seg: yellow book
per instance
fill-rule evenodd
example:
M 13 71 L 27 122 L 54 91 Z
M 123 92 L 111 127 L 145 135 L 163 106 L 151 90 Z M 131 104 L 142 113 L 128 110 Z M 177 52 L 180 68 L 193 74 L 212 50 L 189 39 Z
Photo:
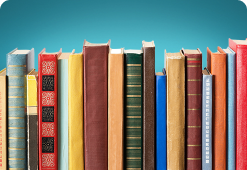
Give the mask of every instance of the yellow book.
M 72 170 L 84 170 L 84 160 L 83 139 L 83 57 L 82 53 L 78 54 L 74 54 L 74 50 L 71 55 L 69 57 L 69 169 Z

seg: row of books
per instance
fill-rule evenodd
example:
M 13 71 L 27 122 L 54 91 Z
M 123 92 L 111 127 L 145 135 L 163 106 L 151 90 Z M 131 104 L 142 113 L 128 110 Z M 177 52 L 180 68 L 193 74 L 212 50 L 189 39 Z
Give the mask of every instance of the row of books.
M 226 50 L 218 47 L 218 51 L 214 53 L 207 49 L 207 67 L 202 71 L 202 54 L 200 50 L 187 50 L 183 49 L 177 53 L 165 53 L 165 69 L 155 74 L 155 47 L 154 42 L 143 42 L 142 50 L 109 49 L 109 42 L 105 44 L 93 44 L 85 41 L 83 47 L 83 53 L 64 53 L 60 50 L 56 53 L 48 53 L 43 50 L 39 53 L 39 72 L 34 71 L 34 50 L 15 50 L 7 54 L 7 68 L 0 72 L 0 169 L 39 169 L 46 170 L 55 169 L 66 170 L 70 169 L 103 170 L 142 170 L 185 169 L 199 170 L 222 169 L 241 170 L 247 168 L 247 108 L 246 104 L 247 96 L 247 40 L 229 40 L 229 46 Z

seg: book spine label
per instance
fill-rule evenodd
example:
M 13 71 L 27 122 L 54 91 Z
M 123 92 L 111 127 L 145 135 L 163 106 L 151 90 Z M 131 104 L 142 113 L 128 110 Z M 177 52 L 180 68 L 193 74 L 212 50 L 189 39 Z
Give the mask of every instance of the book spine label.
M 69 85 L 69 89 L 68 93 L 69 97 L 69 111 L 68 126 L 69 126 L 68 130 L 69 138 L 69 169 L 72 170 L 78 170 L 76 169 L 84 170 L 84 158 L 83 137 L 83 83 L 83 55 L 81 54 L 74 54 L 69 56 L 69 75 L 68 79 Z
M 8 87 L 8 166 L 11 170 L 11 168 L 21 168 L 26 169 L 27 164 L 26 151 L 26 116 L 25 107 L 26 109 L 25 100 L 26 79 L 25 77 L 27 73 L 26 71 L 27 61 L 27 55 L 20 55 L 8 54 L 7 59 L 7 65 Z
M 125 70 L 126 68 L 125 75 L 125 111 L 125 165 L 126 169 L 137 168 L 142 169 L 142 104 L 143 106 L 142 99 L 142 77 L 143 73 L 142 62 L 143 54 L 127 53 L 125 59 Z
M 202 169 L 205 170 L 212 170 L 212 87 L 213 89 L 212 84 L 213 82 L 212 75 L 203 75 L 203 88 L 202 107 Z
M 167 131 L 166 126 L 166 77 L 165 75 L 161 76 L 156 75 L 156 170 L 162 170 L 167 169 L 167 149 L 166 144 L 167 146 L 166 139 L 167 141 L 166 134 L 167 136 L 166 129 Z
M 58 169 L 63 170 L 68 170 L 69 163 L 68 162 L 68 135 L 68 59 L 61 59 L 59 60 L 58 61 L 58 116 L 58 165 Z

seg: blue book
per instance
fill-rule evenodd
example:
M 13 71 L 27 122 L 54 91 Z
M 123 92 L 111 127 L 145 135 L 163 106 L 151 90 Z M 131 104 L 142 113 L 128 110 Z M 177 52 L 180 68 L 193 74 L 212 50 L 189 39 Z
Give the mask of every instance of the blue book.
M 227 170 L 235 170 L 235 129 L 236 131 L 235 124 L 236 120 L 235 119 L 235 107 L 236 109 L 235 103 L 236 99 L 235 86 L 236 74 L 235 67 L 236 69 L 235 62 L 235 56 L 236 56 L 234 51 L 228 47 L 227 49 L 224 49 L 224 51 L 227 55 Z
M 62 53 L 59 58 L 58 61 L 58 169 L 63 170 L 68 170 L 68 154 L 69 156 L 68 149 L 68 61 L 70 53 Z
M 167 141 L 166 134 L 167 134 L 166 131 L 166 75 L 160 72 L 161 73 L 156 73 L 156 170 L 166 170 L 167 168 L 167 149 L 166 139 Z
M 202 71 L 203 75 L 203 79 L 202 90 L 203 88 L 202 97 L 202 143 L 202 170 L 212 170 L 212 84 L 213 79 L 211 73 L 205 68 L 206 69 Z
M 27 73 L 31 71 L 34 67 L 34 49 L 28 50 L 20 50 L 16 49 L 11 52 L 7 54 L 7 66 L 8 88 L 8 165 L 9 169 L 20 169 L 27 170 L 27 152 L 26 147 L 27 145 L 26 122 L 26 77 Z

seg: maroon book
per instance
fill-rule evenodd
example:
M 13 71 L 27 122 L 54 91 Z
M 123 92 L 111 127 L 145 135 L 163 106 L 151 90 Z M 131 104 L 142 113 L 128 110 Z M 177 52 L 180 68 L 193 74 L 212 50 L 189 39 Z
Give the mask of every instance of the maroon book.
M 108 170 L 108 152 L 107 119 L 107 111 L 108 104 L 107 100 L 108 78 L 108 64 L 109 42 L 106 44 L 92 44 L 86 41 L 85 41 L 83 46 L 84 62 L 84 134 L 85 166 L 86 170 Z
M 199 49 L 195 50 L 186 50 L 182 49 L 183 52 L 186 58 L 186 137 L 187 141 L 186 154 L 187 152 L 186 159 L 186 169 L 193 170 L 202 170 L 202 163 L 201 159 L 202 155 L 202 128 L 201 130 L 202 122 L 202 54 Z

